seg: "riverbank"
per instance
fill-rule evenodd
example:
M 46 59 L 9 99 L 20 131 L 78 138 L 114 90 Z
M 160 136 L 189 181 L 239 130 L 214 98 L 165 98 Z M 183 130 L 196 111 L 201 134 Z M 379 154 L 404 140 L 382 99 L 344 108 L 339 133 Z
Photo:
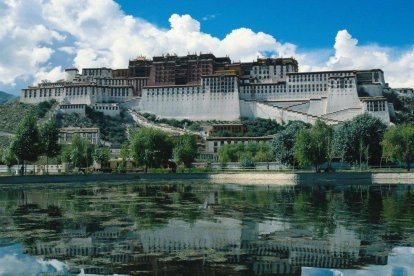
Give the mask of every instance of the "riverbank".
M 71 175 L 51 175 L 29 176 L 8 176 L 0 177 L 0 184 L 62 183 L 108 182 L 153 181 L 169 181 L 192 180 L 199 180 L 208 181 L 214 183 L 230 183 L 248 185 L 303 185 L 312 184 L 335 185 L 346 185 L 351 184 L 360 185 L 383 184 L 414 184 L 414 173 L 375 173 L 365 172 L 323 173 L 319 174 L 313 173 L 295 173 L 265 172 L 224 172 L 222 173 L 186 173 L 168 174 L 158 173 L 110 174 Z

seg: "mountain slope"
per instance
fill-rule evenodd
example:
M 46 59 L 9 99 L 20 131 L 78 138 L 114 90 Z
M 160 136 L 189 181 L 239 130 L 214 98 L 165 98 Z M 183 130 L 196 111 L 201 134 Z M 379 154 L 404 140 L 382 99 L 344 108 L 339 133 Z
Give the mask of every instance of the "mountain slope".
M 4 92 L 5 91 L 0 91 L 0 104 L 4 104 L 12 101 L 16 99 L 17 99 L 17 97 L 8 93 Z

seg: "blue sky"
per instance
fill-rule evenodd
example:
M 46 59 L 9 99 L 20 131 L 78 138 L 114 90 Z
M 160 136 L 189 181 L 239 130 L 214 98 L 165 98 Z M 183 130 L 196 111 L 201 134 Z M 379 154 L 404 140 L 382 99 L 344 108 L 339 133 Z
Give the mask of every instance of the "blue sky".
M 169 53 L 184 55 L 189 53 L 210 52 L 218 56 L 228 56 L 235 61 L 252 61 L 260 56 L 275 57 L 294 57 L 299 61 L 299 71 L 306 71 L 379 68 L 384 70 L 386 80 L 393 87 L 414 87 L 414 31 L 413 22 L 414 0 L 377 1 L 367 0 L 329 1 L 325 0 L 313 1 L 250 1 L 208 0 L 204 1 L 186 0 L 64 0 L 0 0 L 0 90 L 19 95 L 21 89 L 46 79 L 52 81 L 64 78 L 64 69 L 70 67 L 96 67 L 127 68 L 128 60 L 140 55 L 148 57 Z
M 123 10 L 130 14 L 144 18 L 162 27 L 169 28 L 168 18 L 172 13 L 189 14 L 194 18 L 202 22 L 202 31 L 222 38 L 232 30 L 241 27 L 245 27 L 271 34 L 283 42 L 290 42 L 306 48 L 329 48 L 334 42 L 335 36 L 338 30 L 346 29 L 362 43 L 376 43 L 386 46 L 410 47 L 414 42 L 414 0 L 349 0 L 345 1 L 329 0 L 310 1 L 306 0 L 275 0 L 253 1 L 241 0 L 237 1 L 215 0 L 198 1 L 190 0 L 117 0 Z

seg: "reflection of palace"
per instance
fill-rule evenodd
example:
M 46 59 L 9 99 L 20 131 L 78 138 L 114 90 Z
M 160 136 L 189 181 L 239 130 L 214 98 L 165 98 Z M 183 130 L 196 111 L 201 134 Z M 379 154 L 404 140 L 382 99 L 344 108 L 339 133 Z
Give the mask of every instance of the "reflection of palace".
M 182 218 L 172 216 L 164 223 L 148 229 L 144 228 L 138 223 L 133 221 L 124 213 L 113 214 L 109 211 L 103 214 L 98 223 L 92 223 L 86 219 L 76 224 L 68 224 L 54 237 L 47 241 L 37 238 L 33 243 L 25 246 L 30 254 L 51 259 L 65 260 L 73 273 L 107 274 L 151 271 L 158 273 L 173 273 L 183 268 L 192 266 L 200 271 L 214 271 L 230 273 L 233 266 L 238 272 L 253 273 L 258 275 L 271 274 L 300 274 L 301 267 L 348 268 L 356 268 L 368 265 L 386 265 L 393 245 L 382 240 L 384 233 L 380 231 L 363 234 L 354 230 L 351 225 L 343 226 L 337 221 L 329 234 L 318 235 L 317 230 L 307 225 L 296 227 L 291 220 L 281 220 L 257 218 L 248 212 L 240 212 L 240 216 L 229 217 L 228 213 L 221 214 L 220 210 L 223 199 L 217 191 L 192 189 L 191 193 L 201 216 L 190 223 Z M 45 200 L 40 191 L 30 191 L 16 197 L 19 205 L 40 203 L 45 210 L 50 203 L 62 206 L 62 202 L 56 197 Z M 412 237 L 403 242 L 414 244 Z M 6 210 L 0 209 L 1 216 L 6 216 Z M 70 217 L 72 212 L 61 207 Z M 116 221 L 112 221 L 115 215 Z

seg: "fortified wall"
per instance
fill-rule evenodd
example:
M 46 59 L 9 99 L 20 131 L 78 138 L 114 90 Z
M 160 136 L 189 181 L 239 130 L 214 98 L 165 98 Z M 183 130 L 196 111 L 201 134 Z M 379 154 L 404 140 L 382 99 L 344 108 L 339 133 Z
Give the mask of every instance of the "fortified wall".
M 22 90 L 21 101 L 27 103 L 38 103 L 54 99 L 63 104 L 85 104 L 95 107 L 105 103 L 119 103 L 121 108 L 128 108 L 166 118 L 197 120 L 223 120 L 230 121 L 237 120 L 241 117 L 274 119 L 280 123 L 296 120 L 313 123 L 319 118 L 329 124 L 338 124 L 351 119 L 359 114 L 368 113 L 381 119 L 384 123 L 389 124 L 393 108 L 383 95 L 384 91 L 392 90 L 385 81 L 384 74 L 381 69 L 310 72 L 299 72 L 298 62 L 292 58 L 259 58 L 255 61 L 234 63 L 227 57 L 216 57 L 210 54 L 179 56 L 170 55 L 154 57 L 151 61 L 141 57 L 130 61 L 128 69 L 84 68 L 81 75 L 77 69 L 66 69 L 66 79 L 54 83 L 46 82 Z M 119 111 L 99 108 L 114 114 Z
M 139 111 L 144 112 L 151 113 L 161 117 L 180 119 L 203 120 L 238 120 L 240 116 L 239 95 L 238 90 L 237 79 L 235 75 L 224 75 L 220 76 L 206 76 L 202 78 L 201 85 L 191 86 L 172 86 L 150 87 L 144 87 Z

